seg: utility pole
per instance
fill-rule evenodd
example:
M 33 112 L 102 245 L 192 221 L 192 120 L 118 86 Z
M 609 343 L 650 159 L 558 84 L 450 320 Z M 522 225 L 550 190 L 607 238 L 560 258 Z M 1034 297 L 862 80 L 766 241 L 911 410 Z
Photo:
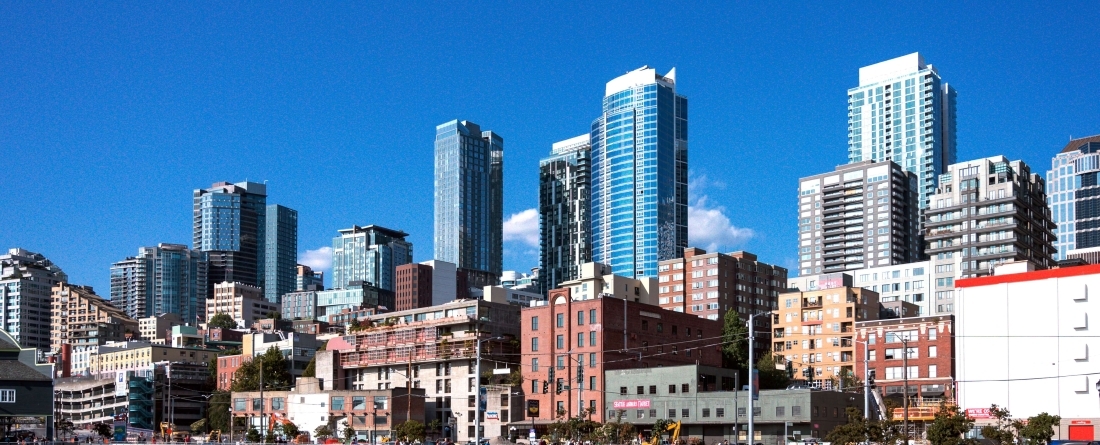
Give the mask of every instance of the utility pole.
M 263 377 L 263 366 L 262 355 L 259 359 L 260 379 L 260 383 L 259 387 L 260 391 L 260 398 L 261 402 L 260 407 L 260 419 L 261 439 L 261 443 L 266 443 L 266 435 L 263 430 L 264 424 L 264 408 L 265 402 L 263 392 L 264 388 Z
M 903 418 L 906 437 L 906 445 L 909 443 L 910 435 L 908 426 L 909 412 L 908 374 L 908 354 L 909 350 L 908 343 L 908 338 L 901 338 L 904 350 L 903 363 L 903 370 L 904 381 L 903 385 L 904 397 L 904 414 Z
M 406 415 L 405 422 L 411 421 L 411 403 L 412 397 L 411 393 L 412 377 L 412 368 L 413 354 L 415 350 L 415 346 L 409 350 L 409 357 L 406 376 L 407 378 L 407 398 L 406 402 L 407 406 L 407 411 Z
M 754 443 L 754 404 L 755 390 L 754 386 L 756 382 L 753 375 L 754 367 L 754 319 L 757 314 L 753 314 L 749 316 L 748 325 L 748 353 L 749 357 L 748 370 L 749 387 L 748 410 L 748 432 L 747 443 L 751 444 Z
M 480 377 L 481 361 L 481 338 L 475 338 L 476 346 L 476 368 L 474 372 L 475 374 L 475 409 L 474 413 L 475 433 L 475 441 L 474 445 L 481 445 L 481 432 L 480 428 L 481 408 L 481 381 Z

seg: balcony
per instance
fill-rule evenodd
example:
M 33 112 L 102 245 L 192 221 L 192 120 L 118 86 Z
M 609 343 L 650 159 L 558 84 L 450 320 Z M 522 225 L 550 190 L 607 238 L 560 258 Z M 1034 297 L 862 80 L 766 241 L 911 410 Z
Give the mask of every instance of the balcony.
M 821 308 L 823 305 L 823 300 L 820 298 L 803 298 L 801 304 L 802 308 Z

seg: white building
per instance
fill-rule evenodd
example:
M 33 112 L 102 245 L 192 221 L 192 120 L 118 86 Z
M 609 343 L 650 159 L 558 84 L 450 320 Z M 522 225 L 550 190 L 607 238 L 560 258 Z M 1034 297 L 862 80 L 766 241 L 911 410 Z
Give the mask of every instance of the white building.
M 164 344 L 166 339 L 171 337 L 171 333 L 172 327 L 183 324 L 179 315 L 174 313 L 161 313 L 163 314 L 138 319 L 139 329 L 139 333 L 141 340 L 157 344 Z
M 938 301 L 954 291 L 954 280 L 937 280 L 931 260 L 905 264 L 893 265 L 851 270 L 843 272 L 852 276 L 854 286 L 864 288 L 879 293 L 881 302 L 904 301 L 919 305 L 921 317 L 941 313 L 937 309 Z M 819 274 L 788 278 L 788 287 L 806 291 L 818 290 Z
M 611 266 L 593 262 L 582 264 L 578 279 L 563 282 L 559 284 L 559 288 L 572 288 L 571 294 L 574 300 L 585 300 L 594 299 L 601 294 L 608 294 L 616 298 L 627 299 L 637 302 L 654 305 L 658 305 L 657 289 L 657 277 L 642 277 L 637 279 L 613 274 Z
M 217 313 L 224 313 L 231 316 L 237 323 L 239 328 L 248 328 L 257 320 L 269 317 L 270 313 L 281 314 L 281 304 L 265 301 L 262 288 L 237 282 L 222 282 L 214 285 L 214 297 L 206 300 L 206 320 L 210 321 Z
M 1044 412 L 1062 417 L 1062 423 L 1053 439 L 1095 440 L 1095 425 L 1100 424 L 1100 404 L 1097 400 L 1100 383 L 1095 352 L 1100 350 L 1096 321 L 1100 315 L 1100 298 L 1089 295 L 1090 289 L 1100 289 L 1100 264 L 1035 271 L 1029 263 L 1016 262 L 997 267 L 993 276 L 957 280 L 956 305 L 956 369 L 959 406 L 974 415 L 994 404 L 1008 409 L 1015 418 L 1026 418 Z

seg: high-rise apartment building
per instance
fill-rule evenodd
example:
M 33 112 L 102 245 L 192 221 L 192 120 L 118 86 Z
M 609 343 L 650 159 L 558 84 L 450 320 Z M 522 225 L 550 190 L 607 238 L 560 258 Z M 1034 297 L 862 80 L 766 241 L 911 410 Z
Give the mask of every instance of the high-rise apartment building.
M 562 282 L 576 279 L 581 265 L 591 261 L 591 220 L 590 216 L 591 206 L 590 196 L 591 182 L 591 152 L 590 135 L 586 134 L 552 144 L 551 156 L 540 161 L 540 191 L 539 198 L 541 291 L 545 294 L 546 290 L 555 288 Z
M 92 287 L 74 285 L 67 283 L 58 283 L 52 289 L 51 316 L 51 351 L 58 352 L 63 344 L 71 345 L 73 353 L 83 352 L 90 347 L 96 347 L 110 341 L 125 341 L 128 335 L 133 338 L 139 335 L 138 322 L 127 316 L 118 308 L 94 293 Z
M 314 271 L 309 266 L 298 264 L 296 267 L 296 283 L 295 290 L 299 291 L 318 290 L 324 290 L 324 271 Z
M 828 273 L 885 265 L 902 264 L 920 260 L 923 256 L 920 235 L 917 190 L 917 176 L 891 161 L 862 161 L 839 166 L 832 172 L 801 178 L 799 190 L 799 257 L 800 275 Z
M 282 314 L 280 303 L 267 302 L 261 288 L 241 283 L 234 283 L 224 282 L 216 284 L 213 296 L 205 301 L 205 315 L 207 320 L 220 313 L 228 315 L 237 321 L 239 328 L 250 328 L 255 321 L 265 318 L 270 318 L 272 314 Z
M 1029 167 L 1021 161 L 1010 161 L 1003 156 L 994 156 L 951 165 L 940 177 L 936 194 L 932 195 L 926 212 L 925 229 L 926 252 L 933 261 L 937 280 L 990 275 L 995 265 L 1009 261 L 1028 260 L 1041 269 L 1049 267 L 1053 263 L 1054 224 L 1046 202 L 1045 185 L 1042 176 L 1030 172 Z M 943 313 L 951 313 L 946 306 Z
M 790 364 L 795 370 L 796 377 L 801 377 L 809 373 L 809 380 L 822 382 L 829 389 L 831 378 L 845 376 L 855 377 L 855 322 L 879 319 L 880 307 L 878 294 L 865 288 L 854 287 L 850 275 L 838 273 L 821 276 L 817 290 L 788 292 L 779 295 L 779 308 L 773 313 L 772 328 L 772 350 L 778 365 Z
M 296 210 L 273 204 L 266 207 L 265 276 L 263 288 L 267 302 L 279 303 L 281 295 L 296 289 L 297 243 L 298 214 Z
M 675 68 L 663 76 L 647 65 L 607 82 L 600 116 L 591 125 L 591 141 L 592 261 L 609 265 L 614 274 L 633 277 L 656 277 L 658 261 L 680 257 L 687 246 L 688 109 L 686 97 L 677 94 Z
M 235 183 L 219 182 L 206 189 L 198 189 L 193 192 L 193 248 L 207 253 L 210 266 L 207 284 L 208 294 L 212 293 L 214 284 L 224 282 L 238 282 L 263 287 L 265 277 L 266 223 L 267 209 L 265 184 L 246 182 Z
M 392 292 L 394 288 L 394 276 L 396 267 L 412 262 L 413 245 L 405 240 L 407 233 L 374 225 L 369 225 L 365 227 L 355 226 L 351 228 L 339 230 L 340 235 L 333 239 L 332 289 L 346 289 L 351 282 L 360 281 L 370 283 L 375 286 Z
M 1047 172 L 1046 183 L 1047 202 L 1052 212 L 1052 218 L 1056 225 L 1055 260 L 1067 259 L 1070 250 L 1100 247 L 1100 224 L 1093 222 L 1100 214 L 1100 180 L 1100 135 L 1071 140 L 1052 160 L 1052 168 Z
M 787 290 L 787 269 L 760 262 L 754 254 L 746 252 L 734 252 L 729 254 L 709 253 L 702 249 L 689 247 L 685 249 L 683 257 L 661 261 L 658 268 L 659 304 L 664 309 L 692 314 L 712 320 L 720 320 L 728 310 L 735 310 L 743 317 L 776 309 L 776 300 L 780 292 Z
M 859 69 L 859 86 L 848 90 L 848 162 L 892 160 L 917 176 L 918 203 L 921 210 L 927 206 L 929 196 L 935 193 L 936 179 L 956 158 L 956 90 L 941 79 L 937 70 L 918 53 L 903 56 L 868 66 Z
M 138 319 L 168 313 L 178 314 L 184 323 L 194 323 L 204 315 L 203 305 L 210 294 L 207 287 L 208 269 L 207 252 L 190 249 L 183 245 L 162 243 L 155 247 L 141 247 L 137 256 L 114 263 L 111 268 L 111 301 L 131 318 Z
M 0 255 L 0 315 L 0 329 L 7 332 L 24 348 L 35 348 L 46 352 L 51 346 L 50 337 L 51 333 L 50 320 L 52 296 L 52 287 L 60 283 L 67 282 L 67 275 L 56 265 L 41 254 L 18 248 L 11 248 L 6 254 Z
M 456 264 L 458 268 L 485 271 L 499 277 L 502 271 L 503 181 L 503 137 L 491 131 L 484 131 L 474 122 L 454 120 L 437 126 L 435 139 L 434 258 Z

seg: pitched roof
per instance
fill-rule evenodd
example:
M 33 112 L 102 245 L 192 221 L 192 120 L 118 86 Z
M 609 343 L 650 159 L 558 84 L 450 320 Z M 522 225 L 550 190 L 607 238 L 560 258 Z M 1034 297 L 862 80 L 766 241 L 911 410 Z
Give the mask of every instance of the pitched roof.
M 4 361 L 3 365 L 0 365 L 0 381 L 51 381 L 50 377 L 41 373 L 30 366 L 17 360 L 12 360 L 8 361 Z
M 1087 143 L 1094 142 L 1100 143 L 1100 135 L 1097 135 L 1089 137 L 1074 139 L 1070 141 L 1060 153 L 1067 153 L 1075 151 L 1079 149 L 1083 145 Z
M 7 331 L 0 330 L 0 350 L 12 350 L 19 351 L 21 348 L 14 340 Z

